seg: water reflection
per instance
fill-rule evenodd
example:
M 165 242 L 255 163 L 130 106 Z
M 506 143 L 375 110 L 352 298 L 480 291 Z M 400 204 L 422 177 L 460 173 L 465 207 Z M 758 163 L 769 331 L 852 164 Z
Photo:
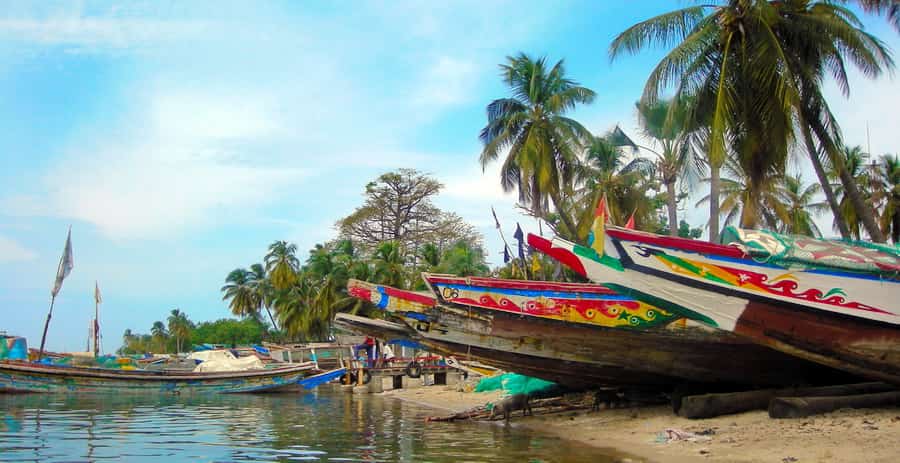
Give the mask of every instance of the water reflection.
M 357 396 L 324 390 L 314 393 L 265 395 L 143 396 L 85 397 L 41 395 L 0 395 L 0 461 L 31 461 L 52 462 L 82 460 L 97 461 L 118 459 L 131 462 L 169 461 L 277 461 L 454 462 L 477 461 L 510 462 L 532 461 L 601 462 L 613 460 L 589 448 L 530 433 L 521 429 L 478 423 L 424 423 L 424 417 L 430 412 L 418 406 L 376 396 Z

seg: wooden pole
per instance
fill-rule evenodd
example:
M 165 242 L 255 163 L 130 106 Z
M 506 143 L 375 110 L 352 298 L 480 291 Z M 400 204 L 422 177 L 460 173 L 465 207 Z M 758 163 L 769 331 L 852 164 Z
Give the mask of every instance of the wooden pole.
M 94 356 L 96 359 L 99 355 L 99 301 L 98 302 L 95 296 L 95 317 L 92 329 L 93 330 L 94 346 Z
M 51 318 L 56 296 L 52 294 L 50 306 L 43 331 L 39 352 L 38 361 L 42 359 L 44 351 L 46 336 Z

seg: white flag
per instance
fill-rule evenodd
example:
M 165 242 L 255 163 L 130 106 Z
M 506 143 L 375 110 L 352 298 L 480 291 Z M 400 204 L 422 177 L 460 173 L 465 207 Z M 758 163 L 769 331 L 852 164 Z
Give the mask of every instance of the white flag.
M 54 286 L 51 293 L 54 298 L 57 295 L 61 288 L 64 278 L 69 275 L 74 265 L 71 241 L 71 228 L 70 226 L 65 246 L 58 268 L 58 270 Z
M 98 304 L 102 303 L 102 299 L 101 292 L 100 293 L 98 282 L 95 281 L 95 300 L 97 304 Z

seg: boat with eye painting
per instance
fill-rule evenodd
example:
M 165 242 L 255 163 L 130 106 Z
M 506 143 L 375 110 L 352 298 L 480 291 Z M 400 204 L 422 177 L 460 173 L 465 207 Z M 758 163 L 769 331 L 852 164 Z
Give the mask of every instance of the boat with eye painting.
M 579 273 L 622 294 L 679 314 L 794 356 L 859 375 L 900 384 L 900 252 L 897 247 L 859 243 L 853 244 L 729 228 L 724 237 L 725 245 L 658 235 L 610 226 L 601 236 L 600 250 L 556 238 L 549 240 L 533 235 L 528 236 L 530 246 L 555 258 Z
M 686 382 L 765 385 L 805 384 L 825 381 L 836 372 L 751 343 L 727 332 L 709 328 L 675 313 L 661 311 L 653 315 L 654 308 L 617 294 L 599 285 L 510 280 L 423 274 L 436 296 L 352 280 L 348 284 L 348 294 L 368 301 L 402 319 L 422 338 L 457 354 L 476 355 L 480 361 L 505 369 L 575 387 L 609 385 L 663 388 Z M 632 319 L 643 313 L 643 323 Z

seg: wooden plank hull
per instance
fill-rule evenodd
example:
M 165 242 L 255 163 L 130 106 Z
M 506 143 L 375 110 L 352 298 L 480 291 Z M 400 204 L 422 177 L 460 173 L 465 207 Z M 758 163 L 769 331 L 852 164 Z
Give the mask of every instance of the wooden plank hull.
M 772 385 L 804 384 L 825 381 L 835 376 L 835 372 L 752 343 L 730 333 L 705 327 L 699 324 L 678 323 L 647 329 L 613 328 L 587 323 L 576 323 L 545 317 L 475 306 L 457 307 L 436 303 L 430 310 L 409 314 L 400 310 L 393 313 L 404 317 L 422 338 L 444 344 L 476 348 L 482 353 L 492 351 L 528 356 L 534 368 L 554 368 L 561 362 L 578 367 L 572 369 L 584 377 L 590 377 L 594 385 L 672 385 L 687 381 L 691 382 Z M 384 308 L 392 312 L 395 308 L 389 302 Z
M 619 258 L 600 257 L 590 249 L 559 239 L 549 242 L 538 237 L 528 237 L 531 245 L 558 258 L 595 282 L 610 286 L 623 293 L 724 330 L 730 331 L 782 352 L 855 374 L 900 384 L 900 318 L 897 314 L 900 284 L 897 280 L 869 278 L 863 275 L 785 269 L 737 257 L 735 248 L 707 244 L 691 249 L 671 247 L 678 240 L 642 239 L 642 233 L 610 231 L 610 241 Z
M 154 372 L 138 370 L 114 370 L 94 368 L 67 367 L 16 362 L 0 362 L 0 392 L 15 393 L 117 394 L 130 393 L 157 393 L 172 394 L 260 392 L 296 388 L 296 382 L 312 370 L 315 364 L 307 363 L 274 369 L 213 373 L 188 373 Z

